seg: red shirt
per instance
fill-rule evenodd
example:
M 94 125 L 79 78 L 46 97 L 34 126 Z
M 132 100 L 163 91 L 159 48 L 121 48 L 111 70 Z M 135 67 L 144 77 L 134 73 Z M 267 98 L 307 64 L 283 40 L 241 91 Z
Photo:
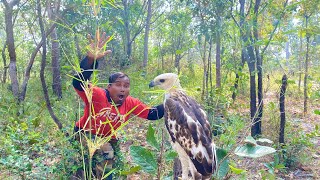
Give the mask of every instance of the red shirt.
M 76 126 L 86 131 L 91 131 L 92 134 L 107 136 L 113 134 L 113 138 L 115 138 L 115 133 L 111 133 L 116 130 L 125 122 L 129 119 L 131 114 L 135 115 L 142 118 L 147 119 L 150 108 L 143 103 L 139 100 L 130 96 L 128 96 L 122 105 L 116 107 L 109 102 L 106 94 L 106 90 L 98 87 L 92 87 L 92 98 L 91 109 L 85 91 L 80 91 L 75 89 L 78 94 L 85 103 L 84 113 L 82 117 L 76 122 Z M 89 113 L 90 109 L 92 113 Z

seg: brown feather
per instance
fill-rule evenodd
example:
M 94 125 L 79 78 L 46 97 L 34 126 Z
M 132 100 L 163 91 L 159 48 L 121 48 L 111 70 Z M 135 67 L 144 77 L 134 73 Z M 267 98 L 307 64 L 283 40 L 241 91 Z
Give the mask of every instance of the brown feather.
M 201 112 L 202 108 L 193 98 L 189 97 L 182 91 L 175 91 L 170 93 L 170 97 L 165 99 L 165 115 L 166 125 L 168 121 L 175 120 L 176 125 L 175 132 L 170 127 L 168 130 L 173 142 L 177 141 L 186 152 L 194 164 L 198 172 L 205 176 L 209 176 L 213 174 L 215 163 L 212 150 L 211 140 L 212 142 L 210 127 L 206 115 Z M 192 154 L 191 150 L 192 146 L 200 147 L 200 143 L 207 153 L 210 159 L 206 159 L 204 155 L 200 152 L 194 155 Z M 191 117 L 195 121 L 192 123 L 188 123 L 186 114 Z M 176 129 L 180 126 L 180 131 Z

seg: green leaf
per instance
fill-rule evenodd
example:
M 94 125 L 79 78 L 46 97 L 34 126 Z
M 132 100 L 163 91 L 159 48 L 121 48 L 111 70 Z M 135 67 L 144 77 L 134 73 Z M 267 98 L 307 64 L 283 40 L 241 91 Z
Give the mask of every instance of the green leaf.
M 246 142 L 248 144 L 252 146 L 256 146 L 257 144 L 255 139 L 251 136 L 247 136 L 245 140 L 243 141 Z
M 115 171 L 117 169 L 112 169 L 112 170 L 108 172 L 108 173 L 104 175 L 102 179 L 105 179 Z
M 121 170 L 120 175 L 129 175 L 137 172 L 142 169 L 141 168 L 140 166 L 133 166 L 135 167 L 131 167 L 128 171 L 122 171 Z
M 264 163 L 264 166 L 268 168 L 268 172 L 271 174 L 274 174 L 274 168 L 272 164 L 270 163 Z
M 185 51 L 178 49 L 180 50 L 176 50 L 176 54 L 179 55 L 183 53 Z
M 157 164 L 155 155 L 151 151 L 140 146 L 131 146 L 130 149 L 130 153 L 132 157 L 134 162 L 140 166 L 141 166 L 142 170 L 148 173 L 152 174 L 156 173 L 157 168 Z
M 237 147 L 235 150 L 235 154 L 242 157 L 258 158 L 269 154 L 275 153 L 276 151 L 275 149 L 270 147 L 257 145 L 256 146 L 252 146 L 252 144 L 246 144 L 240 147 Z
M 279 164 L 274 167 L 277 169 L 286 169 L 286 166 L 283 164 Z
M 243 173 L 247 171 L 246 170 L 233 167 L 234 166 L 229 165 L 230 168 L 233 173 L 238 174 L 238 175 Z
M 225 177 L 229 170 L 229 159 L 224 157 L 228 156 L 227 155 L 227 151 L 225 149 L 219 148 L 216 147 L 216 152 L 218 164 L 218 168 L 216 176 L 219 178 L 217 179 L 223 179 L 223 177 Z
M 35 127 L 39 127 L 40 125 L 41 118 L 39 117 L 37 117 L 31 120 L 31 121 L 34 126 Z
M 166 161 L 172 161 L 179 155 L 174 151 L 169 151 L 165 153 L 165 157 Z
M 274 142 L 266 138 L 261 138 L 256 141 L 258 142 L 271 144 Z
M 24 131 L 28 129 L 28 125 L 24 122 L 22 122 L 21 125 L 21 129 Z
M 318 110 L 314 110 L 314 114 L 319 115 L 320 115 L 320 110 L 316 109 Z
M 290 84 L 295 84 L 295 81 L 293 80 L 287 80 L 287 83 Z
M 72 70 L 71 66 L 61 66 L 62 69 L 67 70 Z
M 159 146 L 160 148 L 158 141 L 157 141 L 155 136 L 155 132 L 151 124 L 149 124 L 148 131 L 147 130 L 147 135 L 146 139 L 149 145 L 150 145 L 158 150 L 159 150 Z

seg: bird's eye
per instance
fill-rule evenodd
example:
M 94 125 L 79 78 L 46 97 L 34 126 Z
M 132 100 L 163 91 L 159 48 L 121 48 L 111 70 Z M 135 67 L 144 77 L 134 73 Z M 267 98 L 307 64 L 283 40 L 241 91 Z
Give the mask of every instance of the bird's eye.
M 162 83 L 165 82 L 165 79 L 160 79 L 161 84 Z

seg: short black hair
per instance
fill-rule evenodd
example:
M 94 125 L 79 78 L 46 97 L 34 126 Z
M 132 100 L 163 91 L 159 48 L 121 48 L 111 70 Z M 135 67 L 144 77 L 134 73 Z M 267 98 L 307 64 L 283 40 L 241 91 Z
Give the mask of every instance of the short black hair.
M 122 72 L 118 72 L 111 74 L 109 77 L 109 83 L 114 83 L 118 78 L 122 78 L 126 77 L 130 80 L 129 76 L 126 74 Z

